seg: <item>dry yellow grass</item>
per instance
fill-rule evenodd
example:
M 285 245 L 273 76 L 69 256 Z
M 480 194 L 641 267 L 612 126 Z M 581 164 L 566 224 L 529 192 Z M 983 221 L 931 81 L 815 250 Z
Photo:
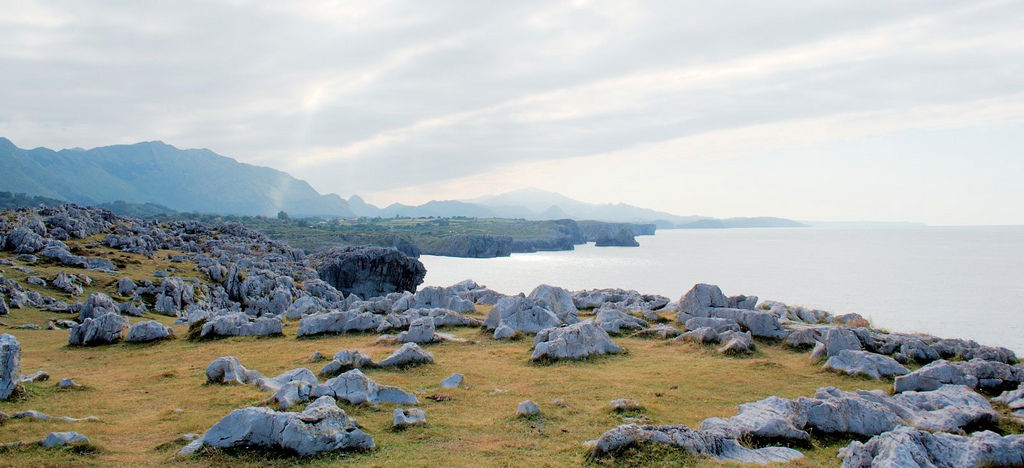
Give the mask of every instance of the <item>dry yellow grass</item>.
M 637 452 L 631 459 L 588 461 L 581 443 L 622 422 L 622 416 L 609 410 L 608 401 L 618 398 L 636 398 L 647 408 L 641 413 L 656 424 L 685 424 L 695 428 L 704 417 L 734 415 L 738 404 L 774 395 L 789 397 L 812 394 L 817 388 L 831 384 L 843 389 L 888 388 L 890 384 L 830 374 L 809 362 L 808 355 L 761 342 L 758 354 L 749 358 L 729 358 L 697 345 L 629 338 L 614 338 L 629 354 L 583 361 L 539 365 L 528 362 L 532 340 L 496 341 L 475 329 L 447 330 L 472 341 L 428 346 L 438 363 L 401 370 L 368 370 L 367 375 L 381 383 L 397 385 L 418 395 L 430 425 L 394 433 L 389 429 L 393 405 L 342 406 L 372 434 L 379 448 L 369 453 L 347 453 L 299 460 L 270 454 L 211 454 L 183 459 L 174 457 L 181 444 L 174 442 L 182 433 L 202 432 L 233 409 L 259 404 L 269 395 L 252 386 L 205 385 L 204 369 L 211 360 L 224 355 L 238 356 L 244 365 L 270 376 L 297 367 L 308 367 L 316 373 L 324 363 L 309 364 L 308 356 L 318 350 L 329 356 L 340 349 L 362 349 L 378 360 L 396 348 L 392 345 L 373 345 L 375 335 L 365 334 L 296 340 L 294 322 L 285 327 L 286 336 L 271 338 L 234 338 L 196 343 L 180 339 L 144 345 L 122 344 L 89 348 L 68 348 L 66 330 L 3 330 L 16 336 L 23 345 L 23 371 L 48 370 L 53 381 L 29 384 L 26 398 L 0 403 L 0 411 L 11 412 L 33 409 L 57 416 L 98 416 L 102 422 L 73 423 L 14 420 L 0 426 L 0 442 L 40 439 L 50 431 L 78 431 L 90 437 L 98 448 L 94 453 L 21 447 L 0 453 L 0 466 L 146 466 L 159 465 L 202 466 L 333 465 L 343 460 L 347 466 L 562 466 L 587 464 L 724 465 L 687 456 L 680 451 L 657 449 Z M 797 466 L 835 466 L 839 443 L 805 450 L 808 457 Z M 26 308 L 0 319 L 8 324 L 43 323 L 60 315 Z M 517 402 L 530 398 L 540 404 L 543 416 L 532 421 L 513 417 Z M 465 389 L 440 389 L 437 383 L 455 371 L 465 374 Z M 85 388 L 57 391 L 55 381 L 69 376 Z M 134 265 L 133 277 L 140 278 L 156 267 Z M 433 401 L 426 397 L 435 394 L 448 395 L 451 401 Z M 177 336 L 185 336 L 185 326 L 175 326 Z M 558 398 L 568 403 L 565 408 L 550 403 Z M 99 287 L 112 288 L 112 282 L 97 281 Z M 151 316 L 156 319 L 169 324 L 169 317 Z

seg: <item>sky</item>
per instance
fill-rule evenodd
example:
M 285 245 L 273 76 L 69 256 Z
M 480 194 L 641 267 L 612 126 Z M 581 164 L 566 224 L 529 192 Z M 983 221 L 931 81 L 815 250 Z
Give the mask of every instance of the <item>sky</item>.
M 1024 224 L 1024 1 L 678 1 L 266 1 L 0 1 L 0 134 L 22 147 L 91 147 L 160 139 L 181 148 L 207 148 L 240 161 L 286 170 L 323 193 L 358 194 L 371 202 L 416 204 L 435 199 L 465 199 L 528 187 L 555 191 L 587 202 L 626 203 L 683 215 L 772 216 L 825 221 L 915 221 L 933 224 Z

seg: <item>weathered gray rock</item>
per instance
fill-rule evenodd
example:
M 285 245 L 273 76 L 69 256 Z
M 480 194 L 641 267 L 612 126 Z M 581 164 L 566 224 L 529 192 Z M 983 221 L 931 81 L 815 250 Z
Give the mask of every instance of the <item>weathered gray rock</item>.
M 300 319 L 305 316 L 308 315 L 327 312 L 326 310 L 318 298 L 311 296 L 302 296 L 288 306 L 284 314 L 288 319 Z
M 127 277 L 123 277 L 117 282 L 118 288 L 118 295 L 125 297 L 129 297 L 133 296 L 136 290 L 137 285 L 131 278 Z
M 686 332 L 674 340 L 679 341 L 692 341 L 703 344 L 716 344 L 720 342 L 721 338 L 717 332 L 712 327 L 704 327 Z
M 311 398 L 315 384 L 300 380 L 296 380 L 288 382 L 276 390 L 272 398 L 277 404 L 279 409 L 283 411 L 288 409 L 298 404 L 309 401 Z
M 578 310 L 574 302 L 572 293 L 562 288 L 543 284 L 536 287 L 530 294 L 528 298 L 534 301 L 542 303 L 557 316 L 561 323 L 568 324 L 572 324 L 578 322 Z
M 1016 416 L 1020 418 L 1024 418 L 1024 383 L 1014 390 L 1008 390 L 1004 392 L 992 400 L 998 402 L 999 402 L 1004 404 L 1013 411 Z
M 324 334 L 342 334 L 352 332 L 362 332 L 375 330 L 384 322 L 380 315 L 367 312 L 345 311 L 333 311 L 335 312 L 314 314 L 302 317 L 297 333 L 298 336 L 308 336 Z
M 250 383 L 254 384 L 263 391 L 267 391 L 276 392 L 287 385 L 293 382 L 304 382 L 314 386 L 319 383 L 317 377 L 308 368 L 296 368 L 284 372 L 272 378 L 264 377 L 260 377 L 250 380 Z
M 358 423 L 337 406 L 334 399 L 325 396 L 317 399 L 301 413 L 279 412 L 261 407 L 252 407 L 234 410 L 204 433 L 202 437 L 187 445 L 179 453 L 183 455 L 193 454 L 205 446 L 224 448 L 260 447 L 289 451 L 303 457 L 342 450 L 363 450 L 375 448 L 372 436 L 359 429 Z
M 155 320 L 149 320 L 140 322 L 131 325 L 126 340 L 127 342 L 140 343 L 156 341 L 173 337 L 173 329 Z
M 692 331 L 701 328 L 709 327 L 720 333 L 727 331 L 740 331 L 739 324 L 733 320 L 723 318 L 709 317 L 695 317 L 685 321 L 685 328 Z
M 435 334 L 434 320 L 429 317 L 423 317 L 413 321 L 409 326 L 409 330 L 399 333 L 395 340 L 402 343 L 412 343 L 425 344 L 438 342 L 442 339 Z
M 801 328 L 799 329 L 791 330 L 783 341 L 784 344 L 793 348 L 800 349 L 812 348 L 819 343 L 822 338 L 819 330 L 815 328 Z
M 419 402 L 416 396 L 397 387 L 393 386 L 380 385 L 366 376 L 358 369 L 353 369 L 316 386 L 313 393 L 314 398 L 328 395 L 351 404 L 387 402 L 398 404 L 414 404 Z
M 69 329 L 69 344 L 73 346 L 90 346 L 116 343 L 121 341 L 129 326 L 129 321 L 116 313 L 111 312 L 96 318 L 86 318 L 81 324 Z
M 404 428 L 414 426 L 422 426 L 427 424 L 426 417 L 426 413 L 422 410 L 418 408 L 407 408 L 409 409 L 396 408 L 393 413 L 393 427 L 398 428 Z
M 620 333 L 626 330 L 640 330 L 648 327 L 650 325 L 644 320 L 627 314 L 613 306 L 604 305 L 596 311 L 595 323 L 609 333 Z
M 85 436 L 77 432 L 52 432 L 39 442 L 41 446 L 49 448 L 69 445 L 84 444 L 89 444 L 90 440 Z
M 21 376 L 19 380 L 23 383 L 34 382 L 40 382 L 49 380 L 50 376 L 46 371 L 41 370 L 30 374 Z
M 647 425 L 625 424 L 607 431 L 599 438 L 587 443 L 593 455 L 598 457 L 616 452 L 641 442 L 662 444 L 676 447 L 691 453 L 708 456 L 714 459 L 742 463 L 764 464 L 778 462 L 790 462 L 804 457 L 798 450 L 782 447 L 769 447 L 754 449 L 741 446 L 736 439 L 723 436 L 719 434 L 693 430 L 683 425 Z
M 207 383 L 217 383 L 222 384 L 233 383 L 242 384 L 253 383 L 262 376 L 258 371 L 246 369 L 240 362 L 238 358 L 233 356 L 225 356 L 216 359 L 209 364 L 205 372 Z
M 890 357 L 865 351 L 857 351 L 849 349 L 845 349 L 828 358 L 823 367 L 828 370 L 843 372 L 849 375 L 861 375 L 876 379 L 886 378 L 909 373 L 909 370 Z
M 354 369 L 371 367 L 375 366 L 373 360 L 366 354 L 359 350 L 342 350 L 334 355 L 332 361 L 325 365 L 319 373 L 320 376 L 329 377 Z
M 422 290 L 417 292 L 411 298 L 406 296 L 406 300 L 396 304 L 397 311 L 406 310 L 412 308 L 438 308 L 453 311 L 459 313 L 475 312 L 475 307 L 473 302 L 460 296 L 458 288 L 427 287 Z
M 530 400 L 526 400 L 519 402 L 517 406 L 516 415 L 520 417 L 529 417 L 541 414 L 539 406 L 534 402 Z
M 445 379 L 441 381 L 440 386 L 443 388 L 455 388 L 459 387 L 462 383 L 464 379 L 463 375 L 459 373 L 455 373 Z
M 309 265 L 317 271 L 321 279 L 345 294 L 356 294 L 364 298 L 384 295 L 393 292 L 414 291 L 423 280 L 426 270 L 422 263 L 417 259 L 406 256 L 394 249 L 360 246 L 362 247 L 339 247 L 326 249 L 308 256 Z
M 677 337 L 682 334 L 678 329 L 664 324 L 660 324 L 654 327 L 644 329 L 637 332 L 632 335 L 634 337 L 660 339 L 665 340 Z
M 621 412 L 628 411 L 637 411 L 643 409 L 643 406 L 639 401 L 632 399 L 614 399 L 609 404 L 612 410 Z
M 712 308 L 717 308 L 728 307 L 728 300 L 718 286 L 700 283 L 693 286 L 688 292 L 683 295 L 679 301 L 678 321 L 684 323 L 690 318 L 700 316 L 707 316 L 707 309 Z
M 33 277 L 30 277 L 26 278 L 26 282 L 37 286 L 45 287 L 48 283 L 46 281 L 39 277 L 31 276 Z
M 5 400 L 9 398 L 14 394 L 20 391 L 21 387 L 20 379 L 21 367 L 20 355 L 21 353 L 21 346 L 17 339 L 12 335 L 8 334 L 0 334 L 0 400 Z
M 283 324 L 277 317 L 263 317 L 255 318 L 243 313 L 234 313 L 211 317 L 201 324 L 193 324 L 192 326 L 200 325 L 200 330 L 197 336 L 199 339 L 234 336 L 269 336 L 282 334 Z
M 66 378 L 60 380 L 57 385 L 58 388 L 63 389 L 67 389 L 74 388 L 78 387 L 78 384 L 74 382 L 74 380 L 70 378 Z
M 377 363 L 377 367 L 398 367 L 422 364 L 429 364 L 434 362 L 433 355 L 423 349 L 415 343 L 410 342 L 403 345 L 389 356 L 383 360 Z
M 738 296 L 731 296 L 727 297 L 727 307 L 730 308 L 754 310 L 758 301 L 758 297 L 756 296 L 736 295 Z
M 844 350 L 851 350 L 858 351 L 863 350 L 862 343 L 856 334 L 851 330 L 844 328 L 830 328 L 824 331 L 821 341 L 825 346 L 826 357 L 834 356 Z
M 116 302 L 104 293 L 96 292 L 89 295 L 85 302 L 82 306 L 79 315 L 79 321 L 83 321 L 88 318 L 97 318 L 109 313 L 119 314 L 120 312 Z
M 52 282 L 52 285 L 56 288 L 61 290 L 69 294 L 77 296 L 83 294 L 83 288 L 75 282 L 76 278 L 72 275 L 70 275 L 63 271 L 61 271 L 56 276 Z
M 4 294 L 0 293 L 0 316 L 7 315 L 9 315 L 9 308 L 5 299 Z
M 931 363 L 908 374 L 895 378 L 894 388 L 897 393 L 911 390 L 922 391 L 933 390 L 944 384 L 965 385 L 972 388 L 994 392 L 1014 388 L 1024 382 L 1024 368 L 994 361 L 977 359 L 965 362 L 952 362 L 940 360 Z
M 842 468 L 930 467 L 947 468 L 1012 467 L 1024 465 L 1024 435 L 1014 435 L 1002 436 L 990 431 L 977 432 L 969 437 L 943 433 L 932 433 L 904 426 L 874 437 L 864 443 L 857 441 L 840 450 L 839 456 L 843 459 Z
M 515 296 L 501 299 L 490 311 L 484 322 L 485 329 L 495 330 L 502 326 L 517 332 L 536 333 L 544 329 L 558 326 L 560 321 L 556 315 L 542 304 L 527 298 L 522 294 Z M 495 338 L 501 338 L 495 332 Z
M 716 351 L 722 354 L 738 355 L 752 353 L 756 347 L 754 343 L 750 332 L 745 332 L 727 331 L 718 335 L 722 344 Z
M 531 360 L 558 359 L 580 359 L 588 356 L 624 352 L 623 348 L 612 342 L 607 332 L 590 320 L 586 320 L 572 325 L 550 328 L 542 330 L 536 336 Z
M 94 422 L 99 421 L 99 418 L 95 416 L 89 416 L 81 418 L 77 418 L 66 416 L 51 416 L 41 412 L 33 410 L 24 411 L 10 414 L 10 419 L 27 419 L 46 420 L 66 422 Z

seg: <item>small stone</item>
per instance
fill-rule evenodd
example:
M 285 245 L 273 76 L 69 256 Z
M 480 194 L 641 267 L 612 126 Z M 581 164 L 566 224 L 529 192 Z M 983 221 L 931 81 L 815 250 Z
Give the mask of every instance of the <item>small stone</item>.
M 610 405 L 613 410 L 618 412 L 631 411 L 643 410 L 643 406 L 639 401 L 632 399 L 618 399 L 610 401 Z
M 407 408 L 409 409 L 396 408 L 393 413 L 393 427 L 398 428 L 403 428 L 411 426 L 421 426 L 427 424 L 426 417 L 426 413 L 422 410 L 418 408 Z
M 87 444 L 91 442 L 87 437 L 77 432 L 52 432 L 47 435 L 47 437 L 40 441 L 40 445 L 44 447 L 51 447 L 80 444 Z
M 540 409 L 538 405 L 534 402 L 530 400 L 526 400 L 518 403 L 516 415 L 520 417 L 529 417 L 541 414 L 540 413 Z
M 75 388 L 79 385 L 70 378 L 66 378 L 59 381 L 57 385 L 58 388 L 65 389 Z
M 441 387 L 446 388 L 456 388 L 460 386 L 463 381 L 463 374 L 456 373 L 443 380 L 440 384 Z

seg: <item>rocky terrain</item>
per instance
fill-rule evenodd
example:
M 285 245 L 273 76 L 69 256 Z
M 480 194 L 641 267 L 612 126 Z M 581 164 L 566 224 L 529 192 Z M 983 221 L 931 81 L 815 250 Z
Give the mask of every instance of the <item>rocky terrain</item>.
M 0 213 L 0 464 L 27 466 L 124 465 L 393 465 L 700 465 L 786 463 L 802 466 L 1024 466 L 1024 367 L 1011 350 L 967 340 L 877 330 L 858 314 L 838 314 L 742 295 L 729 296 L 713 284 L 683 285 L 679 299 L 617 289 L 573 291 L 541 284 L 529 294 L 507 295 L 469 280 L 451 286 L 418 288 L 424 272 L 420 262 L 385 247 L 331 249 L 309 255 L 237 224 L 207 225 L 192 221 L 160 222 L 121 217 L 104 210 L 65 205 Z

